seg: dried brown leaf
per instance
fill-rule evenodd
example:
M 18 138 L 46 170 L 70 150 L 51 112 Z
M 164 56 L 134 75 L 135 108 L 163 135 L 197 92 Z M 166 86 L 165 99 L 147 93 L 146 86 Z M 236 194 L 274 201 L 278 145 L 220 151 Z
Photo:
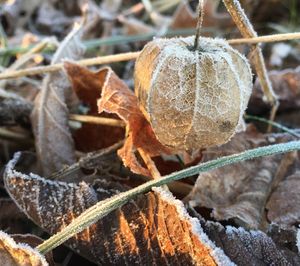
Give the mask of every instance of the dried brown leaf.
M 267 199 L 274 183 L 284 175 L 289 167 L 293 162 L 296 156 L 295 154 L 290 154 L 283 157 L 285 155 L 278 155 L 266 158 L 253 160 L 242 163 L 224 167 L 223 168 L 200 174 L 193 190 L 188 197 L 192 205 L 205 207 L 213 209 L 212 216 L 218 220 L 227 220 L 231 218 L 237 218 L 237 223 L 253 228 L 258 228 L 262 220 Z M 253 148 L 268 145 L 275 142 L 281 142 L 286 141 L 290 138 L 286 136 L 277 139 L 272 136 L 264 135 L 257 132 L 254 127 L 249 126 L 246 132 L 240 133 L 234 136 L 230 142 L 220 147 L 211 148 L 204 152 L 204 161 L 206 161 L 223 156 L 238 153 Z
M 53 172 L 61 169 L 66 164 L 72 164 L 75 160 L 75 155 L 73 139 L 69 130 L 68 121 L 68 106 L 74 105 L 74 92 L 73 92 L 65 74 L 62 71 L 49 74 L 44 78 L 42 88 L 35 101 L 35 105 L 31 117 L 31 119 L 34 131 L 37 155 L 42 167 L 43 172 L 45 175 L 49 175 Z M 83 54 L 83 47 L 80 42 L 80 38 L 82 33 L 82 25 L 73 29 L 60 45 L 53 57 L 51 64 L 54 64 L 60 62 L 64 59 L 75 59 L 79 57 Z
M 275 191 L 272 193 L 270 198 L 267 204 L 268 214 L 267 213 L 268 218 L 271 222 L 279 224 L 285 226 L 291 226 L 299 224 L 300 220 L 300 212 L 299 208 L 300 204 L 300 197 L 299 193 L 300 181 L 300 171 L 297 172 L 289 176 L 279 184 Z
M 86 68 L 70 62 L 65 62 L 64 67 L 72 84 L 73 89 L 81 102 L 82 102 L 89 108 L 88 115 L 99 115 L 96 99 L 98 99 L 105 81 L 106 73 L 103 71 L 93 72 Z M 80 129 L 76 130 L 74 134 L 74 138 L 77 150 L 88 152 L 111 146 L 113 144 L 120 140 L 124 137 L 124 129 L 116 127 L 83 123 Z M 117 115 L 107 114 L 102 114 L 103 117 L 117 118 Z
M 48 264 L 43 256 L 36 251 L 28 245 L 21 243 L 17 244 L 9 235 L 1 231 L 0 232 L 0 258 L 1 266 L 48 266 Z
M 104 68 L 98 72 L 105 72 L 105 81 L 102 88 L 101 97 L 98 101 L 99 113 L 104 111 L 117 114 L 121 119 L 125 121 L 128 127 L 128 136 L 122 149 L 118 151 L 119 156 L 123 159 L 124 165 L 129 167 L 133 172 L 144 175 L 149 176 L 150 174 L 148 170 L 141 166 L 135 154 L 136 149 L 140 148 L 142 149 L 151 156 L 156 156 L 163 153 L 170 154 L 170 150 L 161 144 L 157 139 L 149 123 L 145 118 L 138 106 L 137 98 L 134 94 L 120 78 L 109 68 Z
M 157 188 L 154 192 L 150 192 L 145 195 L 141 195 L 132 201 L 108 215 L 66 242 L 68 246 L 90 260 L 100 265 L 214 265 L 218 264 L 227 265 L 231 262 L 220 249 L 216 249 L 214 245 L 203 232 L 198 220 L 189 216 L 181 201 L 175 200 L 171 193 L 161 188 Z M 51 234 L 58 232 L 84 211 L 98 201 L 106 199 L 128 188 L 117 183 L 98 180 L 92 187 L 84 182 L 78 184 L 53 181 L 48 180 L 34 174 L 26 175 L 13 169 L 20 154 L 16 154 L 15 158 L 8 164 L 5 175 L 5 184 L 10 195 L 18 204 L 23 211 L 36 223 Z

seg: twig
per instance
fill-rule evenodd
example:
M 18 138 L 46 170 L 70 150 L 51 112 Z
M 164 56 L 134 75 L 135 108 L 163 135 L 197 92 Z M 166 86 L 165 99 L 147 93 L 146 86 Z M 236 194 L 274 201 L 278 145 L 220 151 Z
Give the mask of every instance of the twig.
M 270 117 L 270 120 L 273 121 L 278 107 L 278 102 L 277 97 L 273 89 L 267 73 L 261 49 L 258 45 L 255 45 L 252 50 L 254 54 L 254 63 L 256 70 L 258 76 L 265 96 L 267 101 L 272 105 L 272 109 Z M 244 37 L 249 38 L 257 37 L 257 33 L 256 33 L 246 15 L 240 5 L 239 1 L 229 0 L 223 0 L 226 7 L 228 11 L 231 15 L 234 21 L 239 29 L 241 33 Z
M 191 167 L 187 169 L 167 175 L 159 179 L 152 180 L 130 190 L 118 194 L 108 199 L 99 202 L 85 211 L 59 232 L 48 239 L 38 246 L 37 249 L 40 253 L 45 254 L 66 241 L 74 235 L 80 232 L 114 210 L 124 205 L 138 195 L 149 191 L 154 187 L 162 186 L 176 180 L 178 180 L 197 174 L 201 172 L 205 172 L 235 163 L 264 156 L 266 156 L 298 150 L 300 150 L 300 141 L 293 141 L 287 143 L 271 145 L 250 150 L 237 154 L 227 156 Z
M 244 38 L 234 39 L 227 41 L 231 44 L 252 44 L 263 43 L 278 42 L 282 41 L 295 40 L 300 39 L 300 33 L 298 32 L 294 33 L 291 33 L 277 34 L 262 36 L 255 37 L 249 38 Z
M 273 89 L 267 73 L 264 60 L 261 49 L 257 43 L 252 50 L 254 54 L 253 60 L 256 70 L 258 76 L 261 84 L 262 89 L 268 103 L 270 103 L 272 107 L 270 118 L 271 121 L 273 121 L 279 104 L 277 97 Z M 244 38 L 254 38 L 258 37 L 256 32 L 247 17 L 238 0 L 223 0 L 224 3 L 227 9 L 238 28 Z
M 119 127 L 124 127 L 127 125 L 121 120 L 109 118 L 101 117 L 86 115 L 70 114 L 69 117 L 70 120 L 82 122 L 87 123 L 98 124 L 110 126 Z
M 149 171 L 150 172 L 153 179 L 160 179 L 161 177 L 161 175 L 158 170 L 154 162 L 151 158 L 142 148 L 139 148 L 137 149 L 142 158 L 146 165 Z
M 0 80 L 5 79 L 16 78 L 24 76 L 40 74 L 59 71 L 63 68 L 63 63 L 59 63 L 57 64 L 53 64 L 53 65 L 37 67 L 29 68 L 21 70 L 11 71 L 3 73 L 0 74 Z M 123 53 L 115 55 L 102 56 L 88 59 L 85 59 L 77 61 L 77 63 L 83 66 L 87 66 L 104 64 L 116 62 L 132 60 L 132 59 L 136 59 L 140 52 L 131 52 L 127 53 Z
M 29 134 L 20 133 L 18 132 L 14 132 L 5 128 L 1 127 L 0 130 L 0 138 L 7 139 L 9 139 L 19 141 L 25 141 L 32 142 L 33 144 L 33 140 Z
M 84 66 L 90 66 L 94 65 L 107 64 L 115 62 L 134 60 L 137 58 L 140 52 L 138 51 L 136 52 L 126 53 L 122 53 L 114 55 L 103 56 L 87 59 L 80 60 L 75 63 Z M 300 39 L 300 33 L 291 33 L 287 34 L 280 34 L 263 36 L 250 38 L 234 39 L 228 40 L 228 44 L 255 44 L 263 42 L 274 42 L 278 41 L 289 40 Z M 63 65 L 62 63 L 60 64 L 56 64 L 49 66 L 45 66 L 29 68 L 21 70 L 13 71 L 6 73 L 0 73 L 0 80 L 5 79 L 17 78 L 25 76 L 41 74 L 58 71 L 62 69 Z

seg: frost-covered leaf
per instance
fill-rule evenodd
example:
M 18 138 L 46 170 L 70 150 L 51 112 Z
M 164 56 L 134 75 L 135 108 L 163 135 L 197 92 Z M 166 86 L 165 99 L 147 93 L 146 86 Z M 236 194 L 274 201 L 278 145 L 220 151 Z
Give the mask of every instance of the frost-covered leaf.
M 198 220 L 189 216 L 181 201 L 175 200 L 171 193 L 161 188 L 157 188 L 152 192 L 138 196 L 135 200 L 114 211 L 66 242 L 68 246 L 90 260 L 100 265 L 218 265 L 230 265 L 230 261 L 221 250 L 216 248 L 203 232 Z M 5 185 L 10 195 L 18 204 L 23 211 L 36 223 L 51 234 L 58 232 L 83 212 L 100 200 L 104 200 L 128 188 L 117 183 L 99 180 L 91 186 L 83 182 L 76 184 L 48 180 L 34 174 L 26 175 L 21 173 L 14 169 L 20 154 L 16 154 L 14 159 L 7 165 L 5 176 Z
M 93 72 L 86 68 L 71 62 L 65 62 L 64 65 L 65 69 L 72 84 L 73 89 L 81 102 L 89 109 L 87 113 L 88 115 L 99 116 L 98 111 L 97 103 L 96 99 L 98 99 L 101 92 L 101 89 L 105 81 L 106 72 L 101 71 L 97 72 Z M 124 129 L 119 127 L 115 127 L 85 123 L 83 123 L 79 129 L 75 131 L 73 135 L 76 146 L 80 151 L 88 152 L 111 146 L 118 141 L 124 138 Z M 100 116 L 114 118 L 118 118 L 117 115 L 111 114 L 106 114 L 102 113 Z
M 36 99 L 34 109 L 31 118 L 34 131 L 37 155 L 42 167 L 43 173 L 48 176 L 53 172 L 61 169 L 66 164 L 72 164 L 75 160 L 75 155 L 73 139 L 69 130 L 68 121 L 68 106 L 74 104 L 75 95 L 65 74 L 61 71 L 49 74 L 44 78 L 41 91 Z M 53 57 L 51 64 L 54 64 L 60 62 L 64 59 L 78 59 L 83 53 L 83 47 L 80 41 L 82 30 L 82 25 L 76 26 L 69 34 L 60 45 Z
M 299 210 L 300 203 L 300 196 L 299 192 L 300 184 L 300 171 L 297 172 L 289 176 L 279 184 L 275 191 L 271 195 L 267 204 L 268 214 L 267 213 L 268 218 L 271 222 L 286 226 L 292 226 L 300 223 L 300 208 Z
M 279 111 L 287 111 L 293 109 L 299 109 L 300 105 L 300 66 L 294 69 L 276 70 L 269 72 L 269 76 L 272 83 L 273 88 L 276 94 L 279 98 L 280 105 L 279 106 Z M 263 101 L 263 97 L 262 92 L 259 81 L 257 79 L 254 85 L 252 97 L 250 98 L 249 109 L 250 112 L 256 114 L 262 113 L 269 110 L 269 106 Z
M 169 154 L 170 150 L 161 144 L 157 139 L 149 123 L 144 116 L 138 106 L 137 98 L 131 90 L 127 86 L 110 68 L 104 68 L 97 73 L 105 73 L 105 81 L 102 88 L 101 97 L 98 101 L 98 107 L 100 113 L 104 111 L 117 114 L 119 117 L 125 121 L 128 127 L 128 135 L 123 148 L 118 151 L 119 156 L 122 158 L 124 165 L 129 167 L 133 172 L 144 175 L 149 176 L 150 174 L 148 170 L 141 166 L 135 154 L 137 147 L 142 149 L 151 156 L 156 156 L 164 153 Z
M 237 228 L 230 226 L 223 227 L 221 224 L 213 222 L 205 222 L 203 220 L 201 224 L 204 231 L 217 247 L 221 248 L 228 257 L 237 265 L 249 265 L 253 266 L 264 265 L 299 265 L 300 261 L 299 253 L 295 252 L 296 247 L 295 238 L 291 239 L 281 235 L 283 242 L 285 241 L 286 246 L 292 246 L 293 250 L 285 248 L 281 245 L 279 245 L 269 236 L 263 232 L 254 230 L 248 231 L 243 228 Z
M 1 266 L 49 266 L 45 258 L 35 250 L 28 245 L 23 243 L 16 243 L 13 238 L 12 238 L 7 234 L 0 230 L 0 258 Z
M 192 205 L 205 207 L 213 209 L 212 216 L 218 220 L 227 220 L 231 218 L 236 218 L 239 224 L 248 226 L 251 228 L 258 228 L 265 210 L 265 205 L 275 179 L 285 174 L 286 170 L 295 158 L 295 154 L 277 155 L 267 158 L 251 160 L 240 164 L 236 164 L 200 174 L 192 191 L 188 197 Z M 276 138 L 272 135 L 264 135 L 257 132 L 253 127 L 249 126 L 246 132 L 240 133 L 234 136 L 230 142 L 220 147 L 211 148 L 203 152 L 204 157 L 204 161 L 206 161 L 226 155 L 238 153 L 249 149 L 267 145 L 276 142 L 288 141 L 289 137 L 283 136 Z M 282 159 L 284 155 L 285 163 L 281 166 Z

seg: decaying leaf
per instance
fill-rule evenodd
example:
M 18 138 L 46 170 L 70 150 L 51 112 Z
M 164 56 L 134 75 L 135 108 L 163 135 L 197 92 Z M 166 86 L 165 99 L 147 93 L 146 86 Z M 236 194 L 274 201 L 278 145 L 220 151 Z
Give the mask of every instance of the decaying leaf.
M 49 266 L 45 258 L 35 250 L 28 245 L 23 243 L 18 244 L 7 234 L 1 231 L 0 232 L 0 258 L 1 266 Z
M 138 196 L 135 200 L 114 211 L 66 242 L 68 246 L 90 260 L 100 265 L 232 265 L 229 259 L 223 254 L 222 250 L 216 248 L 203 232 L 198 220 L 189 216 L 181 201 L 174 199 L 171 193 L 161 188 L 157 188 L 152 192 Z M 16 201 L 21 209 L 36 223 L 51 234 L 58 232 L 89 207 L 93 205 L 98 201 L 103 200 L 128 188 L 117 183 L 99 180 L 91 186 L 83 182 L 76 184 L 48 180 L 34 174 L 26 175 L 21 173 L 14 169 L 16 163 L 20 156 L 18 152 L 14 158 L 7 166 L 5 174 L 5 182 L 6 188 L 11 197 Z
M 135 154 L 136 149 L 140 148 L 142 149 L 151 156 L 156 156 L 163 153 L 170 154 L 170 150 L 161 144 L 157 139 L 149 123 L 145 118 L 138 106 L 137 98 L 131 90 L 127 86 L 110 68 L 104 68 L 97 73 L 105 73 L 105 81 L 102 88 L 101 97 L 98 101 L 98 107 L 100 113 L 104 111 L 117 114 L 120 118 L 124 120 L 128 126 L 128 135 L 123 148 L 118 151 L 119 156 L 123 159 L 124 165 L 129 167 L 133 172 L 144 175 L 149 176 L 150 174 L 148 170 L 141 166 Z
M 81 102 L 89 108 L 87 115 L 99 115 L 96 99 L 98 99 L 105 80 L 106 73 L 103 71 L 93 72 L 86 68 L 70 62 L 65 62 L 64 67 L 72 84 L 73 89 Z M 86 123 L 83 123 L 80 129 L 76 130 L 73 135 L 76 146 L 80 151 L 88 152 L 111 146 L 115 143 L 124 138 L 124 129 L 118 127 L 114 127 L 102 125 L 98 125 Z M 101 116 L 117 118 L 117 115 L 103 113 Z
M 265 206 L 273 185 L 276 180 L 282 178 L 291 164 L 297 156 L 293 153 L 286 155 L 278 155 L 266 158 L 248 161 L 241 164 L 236 164 L 204 173 L 200 174 L 194 187 L 188 198 L 193 206 L 201 206 L 213 209 L 212 216 L 218 220 L 227 220 L 231 218 L 237 218 L 237 223 L 253 228 L 258 228 L 263 217 Z M 206 161 L 226 155 L 238 153 L 249 149 L 267 145 L 276 142 L 280 142 L 287 141 L 291 137 L 285 136 L 276 138 L 272 135 L 265 135 L 258 133 L 253 126 L 248 126 L 247 131 L 236 135 L 230 142 L 223 146 L 209 149 L 203 152 L 204 157 L 204 161 Z
M 260 265 L 299 265 L 300 261 L 300 257 L 296 250 L 295 252 L 296 246 L 295 239 L 292 239 L 281 236 L 287 246 L 293 246 L 293 251 L 290 249 L 284 249 L 281 245 L 277 245 L 268 235 L 261 231 L 253 231 L 255 230 L 248 231 L 243 228 L 237 228 L 230 226 L 223 227 L 221 224 L 213 222 L 201 222 L 204 231 L 215 244 L 224 251 L 225 254 L 237 265 L 251 265 L 255 266 Z
M 299 224 L 300 220 L 300 212 L 299 208 L 300 204 L 300 197 L 299 193 L 300 181 L 300 171 L 297 172 L 285 178 L 278 186 L 271 196 L 266 207 L 267 207 L 268 211 L 268 218 L 271 222 L 287 226 L 291 226 Z
M 295 69 L 287 69 L 278 71 L 276 70 L 269 72 L 269 76 L 272 83 L 273 88 L 276 94 L 279 98 L 280 103 L 279 107 L 279 111 L 287 111 L 293 109 L 299 109 L 300 105 L 300 85 L 299 87 L 300 79 L 300 66 Z M 251 113 L 258 114 L 265 112 L 269 108 L 267 104 L 263 101 L 263 96 L 259 81 L 257 79 L 254 85 L 253 93 L 250 99 L 249 110 Z
M 69 130 L 68 121 L 68 106 L 74 105 L 74 92 L 73 92 L 66 76 L 62 71 L 46 75 L 44 79 L 41 91 L 35 100 L 35 104 L 31 119 L 34 131 L 37 155 L 41 164 L 44 175 L 49 175 L 53 172 L 61 169 L 66 164 L 72 164 L 75 160 L 75 155 L 73 139 Z M 64 40 L 59 47 L 53 57 L 51 64 L 60 62 L 64 59 L 78 59 L 83 53 L 83 47 L 80 42 L 80 38 L 82 33 L 82 25 L 74 28 Z

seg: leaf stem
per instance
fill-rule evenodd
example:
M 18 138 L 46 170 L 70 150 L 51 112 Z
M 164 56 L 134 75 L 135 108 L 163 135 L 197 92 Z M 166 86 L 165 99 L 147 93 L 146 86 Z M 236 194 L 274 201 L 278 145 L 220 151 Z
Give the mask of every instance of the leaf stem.
M 112 211 L 122 206 L 135 197 L 140 194 L 150 191 L 152 187 L 156 187 L 164 185 L 176 180 L 178 180 L 203 172 L 205 172 L 231 164 L 240 162 L 245 160 L 252 159 L 259 157 L 266 156 L 293 151 L 300 150 L 300 141 L 291 141 L 291 142 L 267 146 L 245 151 L 241 153 L 223 157 L 207 162 L 164 176 L 160 179 L 155 179 L 147 182 L 139 186 L 125 192 L 120 193 L 110 198 L 99 202 L 85 211 L 75 219 L 60 232 L 52 236 L 37 247 L 37 250 L 43 254 L 48 252 L 63 243 L 74 235 L 80 232 L 108 214 Z

